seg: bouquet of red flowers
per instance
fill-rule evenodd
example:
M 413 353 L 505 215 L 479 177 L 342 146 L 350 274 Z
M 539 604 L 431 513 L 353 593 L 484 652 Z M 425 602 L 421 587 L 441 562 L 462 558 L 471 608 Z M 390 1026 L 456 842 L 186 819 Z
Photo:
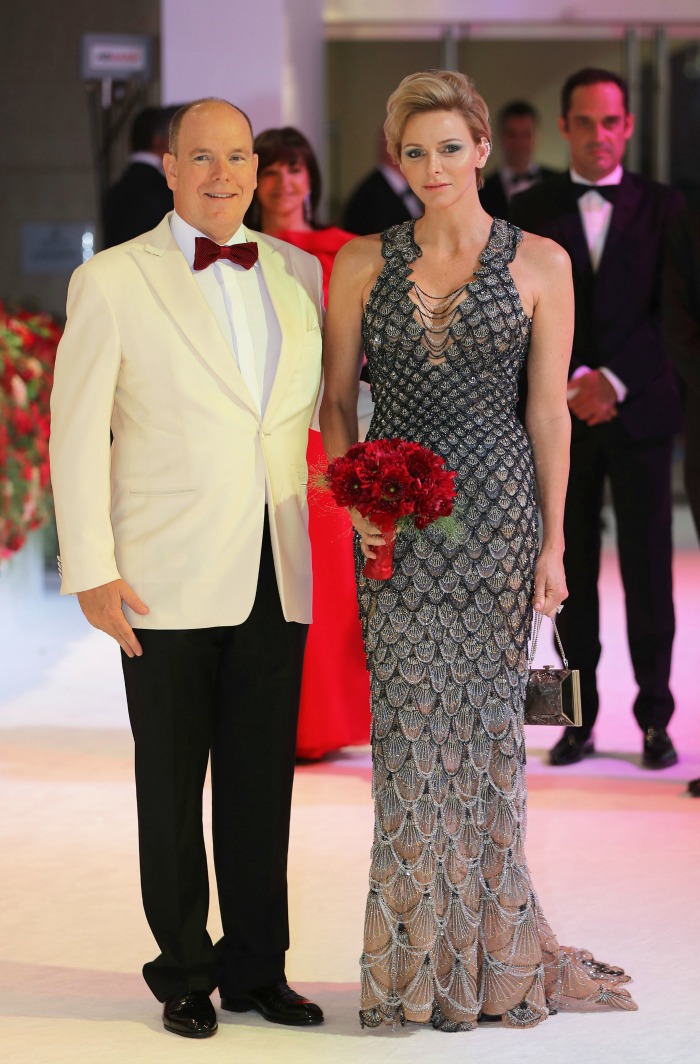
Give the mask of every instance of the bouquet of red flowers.
M 41 527 L 49 519 L 51 511 L 48 446 L 49 430 L 49 401 L 56 351 L 61 331 L 49 315 L 18 310 L 10 314 L 0 301 L 0 561 L 20 549 L 29 531 Z
M 385 544 L 374 548 L 377 558 L 367 560 L 362 573 L 370 579 L 389 579 L 393 570 L 393 553 L 397 521 L 410 516 L 416 528 L 422 529 L 439 518 L 451 516 L 456 492 L 454 485 L 455 472 L 446 469 L 443 458 L 417 443 L 394 438 L 358 443 L 350 447 L 347 452 L 330 463 L 325 479 L 337 505 L 354 508 L 380 528 Z

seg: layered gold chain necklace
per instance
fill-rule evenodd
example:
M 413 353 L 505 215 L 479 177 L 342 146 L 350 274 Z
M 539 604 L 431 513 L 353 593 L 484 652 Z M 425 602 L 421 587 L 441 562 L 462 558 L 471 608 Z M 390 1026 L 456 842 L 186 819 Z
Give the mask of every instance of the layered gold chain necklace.
M 423 327 L 422 341 L 428 352 L 428 359 L 433 362 L 444 362 L 445 352 L 451 341 L 450 331 L 459 311 L 459 307 L 467 290 L 469 281 L 445 296 L 434 296 L 427 293 L 414 281 L 412 286 L 416 296 L 415 306 L 418 318 Z

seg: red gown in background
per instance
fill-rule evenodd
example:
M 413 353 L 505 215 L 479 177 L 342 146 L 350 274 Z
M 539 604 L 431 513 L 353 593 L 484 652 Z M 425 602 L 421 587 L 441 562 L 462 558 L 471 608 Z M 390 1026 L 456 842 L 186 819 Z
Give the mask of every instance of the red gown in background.
M 352 545 L 352 527 L 346 510 L 336 506 L 331 497 L 313 488 L 314 473 L 325 470 L 327 463 L 320 432 L 310 429 L 307 456 L 310 475 L 309 506 L 309 527 L 313 564 L 313 622 L 309 627 L 304 662 L 297 741 L 297 757 L 314 760 L 341 746 L 368 744 L 370 727 L 369 682 L 358 614 Z M 274 235 L 316 256 L 322 264 L 324 296 L 327 301 L 329 279 L 336 252 L 354 236 L 336 227 L 313 231 L 280 231 Z

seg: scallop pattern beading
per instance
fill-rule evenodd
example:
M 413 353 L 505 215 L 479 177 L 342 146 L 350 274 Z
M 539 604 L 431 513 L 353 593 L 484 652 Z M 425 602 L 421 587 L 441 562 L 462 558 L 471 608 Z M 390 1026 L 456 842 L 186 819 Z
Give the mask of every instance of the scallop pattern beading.
M 533 461 L 528 438 L 515 413 L 519 374 L 528 349 L 530 329 L 509 269 L 523 234 L 505 221 L 495 220 L 473 279 L 457 292 L 439 362 L 423 342 L 424 323 L 413 291 L 412 265 L 421 254 L 410 222 L 391 228 L 382 237 L 385 263 L 364 310 L 363 333 L 375 408 L 368 439 L 399 437 L 417 442 L 438 453 L 457 474 L 456 529 L 408 530 L 397 536 L 393 577 L 382 583 L 361 576 L 363 560 L 356 543 L 359 606 L 371 683 L 375 827 L 361 969 L 361 1021 L 368 1027 L 408 1019 L 449 1031 L 472 1029 L 481 1014 L 498 1015 L 510 1026 L 529 1027 L 547 1017 L 550 1007 L 636 1007 L 620 983 L 628 980 L 622 971 L 595 962 L 588 952 L 560 948 L 541 911 L 525 859 L 526 796 L 523 716 L 534 565 L 539 545 Z

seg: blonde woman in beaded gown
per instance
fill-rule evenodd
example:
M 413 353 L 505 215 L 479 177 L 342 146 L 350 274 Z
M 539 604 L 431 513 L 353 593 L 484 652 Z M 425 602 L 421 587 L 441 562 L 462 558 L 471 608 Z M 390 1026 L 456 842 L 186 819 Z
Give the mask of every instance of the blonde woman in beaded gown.
M 573 324 L 573 299 L 568 258 L 559 246 L 485 214 L 476 195 L 490 148 L 489 112 L 469 79 L 459 73 L 431 71 L 407 77 L 388 101 L 387 140 L 413 190 L 425 204 L 425 217 L 352 242 L 340 250 L 332 278 L 324 344 L 325 390 L 320 423 L 328 456 L 342 454 L 357 438 L 354 416 L 361 349 L 367 352 L 375 410 L 368 439 L 399 437 L 419 442 L 442 456 L 457 473 L 457 530 L 404 531 L 397 539 L 393 577 L 382 583 L 361 576 L 362 562 L 382 540 L 375 525 L 352 511 L 357 543 L 358 598 L 371 685 L 375 823 L 362 959 L 361 1023 L 369 1027 L 413 1020 L 446 1031 L 471 1030 L 479 1020 L 498 1019 L 508 1026 L 531 1027 L 559 1009 L 635 1009 L 622 970 L 596 962 L 587 951 L 560 947 L 538 903 L 525 856 L 526 796 L 523 708 L 527 676 L 527 647 L 533 608 L 551 616 L 565 598 L 562 520 L 568 465 L 570 423 L 565 394 Z M 527 355 L 528 395 L 525 432 L 515 414 L 519 374 Z

